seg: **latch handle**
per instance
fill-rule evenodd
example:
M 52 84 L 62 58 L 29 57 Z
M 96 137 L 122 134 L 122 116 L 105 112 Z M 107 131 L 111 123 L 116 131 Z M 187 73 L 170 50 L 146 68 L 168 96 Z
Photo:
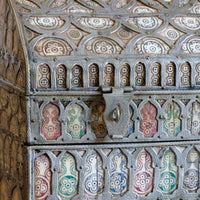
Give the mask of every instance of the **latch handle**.
M 112 88 L 112 93 L 103 94 L 103 96 L 105 100 L 106 106 L 104 114 L 104 118 L 108 132 L 109 136 L 113 139 L 123 139 L 127 134 L 128 136 L 128 125 L 130 117 L 129 105 L 132 98 L 132 94 L 130 93 L 124 93 L 123 88 Z

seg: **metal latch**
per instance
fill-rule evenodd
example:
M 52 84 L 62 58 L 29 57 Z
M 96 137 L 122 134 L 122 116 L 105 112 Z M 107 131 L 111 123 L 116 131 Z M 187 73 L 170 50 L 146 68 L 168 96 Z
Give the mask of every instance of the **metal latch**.
M 103 94 L 106 104 L 106 106 L 104 114 L 104 118 L 108 132 L 109 136 L 114 139 L 122 139 L 126 134 L 127 136 L 128 131 L 129 117 L 130 119 L 129 107 L 132 95 L 129 93 L 124 93 L 124 92 L 123 88 L 112 88 L 112 93 Z

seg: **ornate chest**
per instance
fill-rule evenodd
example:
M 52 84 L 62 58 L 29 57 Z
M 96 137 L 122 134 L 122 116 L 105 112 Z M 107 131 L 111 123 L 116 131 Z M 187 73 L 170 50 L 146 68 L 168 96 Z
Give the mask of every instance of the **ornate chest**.
M 156 200 L 198 200 L 200 192 L 200 162 L 199 158 L 200 144 L 200 63 L 199 57 L 200 49 L 200 2 L 193 0 L 10 0 L 3 0 L 0 4 L 2 8 L 0 21 L 1 43 L 1 57 L 0 82 L 1 86 L 0 123 L 0 162 L 1 172 L 0 193 L 4 200 L 90 200 L 94 199 L 99 200 Z

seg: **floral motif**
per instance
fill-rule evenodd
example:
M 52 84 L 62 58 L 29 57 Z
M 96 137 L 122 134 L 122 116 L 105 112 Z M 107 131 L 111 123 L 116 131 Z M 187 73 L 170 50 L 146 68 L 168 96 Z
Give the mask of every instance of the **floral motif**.
M 98 87 L 99 85 L 99 68 L 97 64 L 92 64 L 91 66 L 90 64 L 89 71 L 89 86 L 92 87 Z
M 174 136 L 178 136 L 177 135 L 180 131 L 181 126 L 180 115 L 180 108 L 177 103 L 176 103 L 172 101 L 172 102 L 169 103 L 166 108 L 165 112 L 165 116 L 166 120 L 164 122 L 164 131 L 167 132 L 170 137 Z
M 159 34 L 164 37 L 165 37 L 173 42 L 175 42 L 183 35 L 185 34 L 183 33 L 177 29 L 176 30 L 173 26 L 169 25 L 167 27 L 157 33 Z
M 38 27 L 44 29 L 50 30 L 59 28 L 64 24 L 64 20 L 63 20 L 59 17 L 37 17 L 33 16 L 28 18 L 28 22 L 33 26 Z
M 73 88 L 83 87 L 83 74 L 82 67 L 78 65 L 75 65 L 72 70 L 72 77 L 71 81 L 72 87 Z
M 200 178 L 199 169 L 199 153 L 194 149 L 193 149 L 188 153 L 187 160 L 187 165 L 185 169 L 183 184 L 185 189 L 186 189 L 190 192 L 194 192 L 200 187 L 200 183 L 199 176 Z
M 121 153 L 115 153 L 113 157 L 112 158 L 111 163 L 111 167 L 110 184 L 110 191 L 113 195 L 117 196 L 121 196 L 122 195 L 126 192 L 128 188 L 127 189 L 128 179 L 128 171 L 126 167 L 126 163 L 127 163 L 125 156 Z
M 136 72 L 135 81 L 135 85 L 138 86 L 144 86 L 145 84 L 145 67 L 143 63 L 138 63 L 135 67 L 135 74 Z
M 167 54 L 169 50 L 169 48 L 165 43 L 160 40 L 156 39 L 146 39 L 148 38 L 141 40 L 136 44 L 136 49 L 139 54 Z
M 107 86 L 114 86 L 114 81 L 115 77 L 114 79 L 115 67 L 111 64 L 107 64 L 104 69 L 104 85 Z
M 61 199 L 62 200 L 70 199 L 71 198 L 77 193 L 78 181 L 78 173 L 76 169 L 75 162 L 75 160 L 73 156 L 67 153 L 62 157 L 61 162 L 61 171 L 58 175 L 58 192 Z
M 175 86 L 176 82 L 175 84 L 176 79 L 175 81 L 176 71 L 176 67 L 174 63 L 172 62 L 171 62 L 167 65 L 166 70 L 166 85 L 169 86 Z
M 200 3 L 197 1 L 198 2 L 194 3 L 193 7 L 189 10 L 191 10 L 191 13 L 199 14 L 200 12 Z
M 84 177 L 85 187 L 85 192 L 88 197 L 94 198 L 103 191 L 104 184 L 103 180 L 103 176 L 102 161 L 100 157 L 96 152 L 92 152 L 91 155 L 88 156 L 86 160 L 85 167 L 85 173 Z
M 78 104 L 74 104 L 69 106 L 67 113 L 67 132 L 71 135 L 73 139 L 79 139 L 85 134 L 85 130 L 84 113 L 83 108 L 79 105 Z
M 157 120 L 156 118 L 157 114 L 157 110 L 155 106 L 149 102 L 147 102 L 143 107 L 141 110 L 142 121 L 141 122 L 140 129 L 143 133 L 145 137 L 151 137 L 156 133 L 157 129 Z
M 154 63 L 153 63 L 151 67 L 151 85 L 154 86 L 161 86 L 161 67 L 160 63 L 156 63 L 158 62 Z
M 195 102 L 194 102 L 189 106 L 188 111 L 188 115 L 189 117 L 187 121 L 187 127 L 191 134 L 194 135 L 198 135 L 200 132 L 200 105 L 197 101 Z
M 130 1 L 131 0 L 115 0 L 113 6 L 114 9 L 120 9 L 126 6 L 126 4 L 127 6 Z
M 67 42 L 61 39 L 55 38 L 45 38 L 41 40 L 36 44 L 35 49 L 39 54 L 41 56 L 66 56 L 71 54 L 72 50 L 72 49 Z
M 157 17 L 132 17 L 134 18 L 129 18 L 127 22 L 134 27 L 146 30 L 156 29 L 157 28 L 162 24 L 162 20 Z
M 79 46 L 80 43 L 83 38 L 88 35 L 88 33 L 73 25 L 71 25 L 61 34 L 63 35 L 73 43 L 77 46 Z
M 50 88 L 51 86 L 51 75 L 49 66 L 45 64 L 41 64 L 43 65 L 38 66 L 37 73 L 37 86 L 39 89 L 43 89 Z
M 66 88 L 66 69 L 64 65 L 59 65 L 56 69 L 56 84 L 57 88 Z
M 187 62 L 183 64 L 182 63 L 180 70 L 180 78 L 181 86 L 188 86 L 188 88 L 191 84 L 191 67 L 189 63 Z
M 161 171 L 159 184 L 158 189 L 164 194 L 170 194 L 176 189 L 177 181 L 177 168 L 175 164 L 175 157 L 174 153 L 170 150 L 167 150 L 164 155 L 163 159 L 162 160 L 162 166 Z
M 51 140 L 55 140 L 59 135 L 60 137 L 60 124 L 58 120 L 59 114 L 60 114 L 59 110 L 57 106 L 52 104 L 49 104 L 45 106 L 42 113 L 44 119 L 42 123 L 41 134 L 46 138 L 44 139 Z
M 125 63 L 126 64 L 123 64 L 120 70 L 120 86 L 124 87 L 125 86 L 130 86 L 130 68 L 129 64 Z
M 78 18 L 79 23 L 84 26 L 95 30 L 106 29 L 110 28 L 114 25 L 114 21 L 109 18 L 92 17 L 88 18 L 90 17 L 83 17 L 79 19 Z
M 92 39 L 88 42 L 87 42 L 86 46 L 86 50 L 91 53 L 94 54 L 105 54 L 109 55 L 116 54 L 121 54 L 122 49 L 119 45 L 118 43 L 113 40 L 108 38 L 102 38 L 101 37 Z
M 134 190 L 138 195 L 143 196 L 147 195 L 150 191 L 151 192 L 153 185 L 152 186 L 153 178 L 153 169 L 151 166 L 151 156 L 146 151 L 142 151 L 139 155 L 137 159 L 137 167 L 135 172 L 134 183 Z
M 200 53 L 200 37 L 195 36 L 191 36 L 193 37 L 188 38 L 183 42 L 182 49 L 185 53 L 189 53 L 196 54 Z
M 38 200 L 45 200 L 50 193 L 51 174 L 50 167 L 50 162 L 47 156 L 45 155 L 43 155 L 35 159 L 35 199 Z
M 174 20 L 174 22 L 178 25 L 183 28 L 186 28 L 192 30 L 198 30 L 200 25 L 200 19 L 197 17 L 189 17 L 183 16 L 185 17 L 176 17 Z
M 116 30 L 113 34 L 115 36 L 121 40 L 126 44 L 128 44 L 131 39 L 139 33 L 137 33 L 135 32 L 130 29 L 126 28 L 128 27 L 121 26 L 120 28 Z

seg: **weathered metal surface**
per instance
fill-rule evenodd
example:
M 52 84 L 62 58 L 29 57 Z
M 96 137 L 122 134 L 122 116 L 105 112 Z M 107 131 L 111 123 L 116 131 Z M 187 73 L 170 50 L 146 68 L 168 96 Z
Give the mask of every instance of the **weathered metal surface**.
M 78 199 L 82 200 L 91 199 L 96 199 L 100 200 L 105 199 L 121 199 L 125 200 L 140 199 L 153 199 L 188 200 L 189 198 L 195 200 L 199 199 L 199 189 L 200 185 L 199 178 L 199 147 L 198 142 L 177 142 L 153 144 L 135 144 L 113 145 L 108 145 L 56 146 L 34 146 L 29 149 L 29 155 L 31 158 L 30 167 L 31 165 L 30 178 L 31 191 L 34 187 L 35 189 L 29 198 L 30 200 L 47 199 L 71 199 L 73 200 Z

